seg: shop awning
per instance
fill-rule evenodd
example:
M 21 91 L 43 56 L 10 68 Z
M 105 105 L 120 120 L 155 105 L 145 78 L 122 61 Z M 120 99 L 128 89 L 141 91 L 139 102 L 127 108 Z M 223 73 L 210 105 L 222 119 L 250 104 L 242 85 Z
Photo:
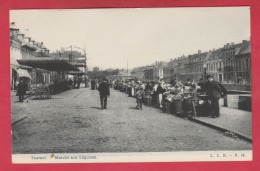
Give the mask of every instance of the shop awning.
M 84 75 L 84 72 L 80 71 L 72 71 L 68 72 L 68 74 L 73 75 L 81 76 Z
M 75 62 L 68 62 L 75 67 L 85 67 L 85 64 L 77 61 L 73 61 Z
M 31 79 L 31 77 L 27 70 L 19 68 L 17 71 L 17 72 L 20 78 L 21 77 L 26 77 Z
M 68 62 L 64 60 L 55 59 L 51 58 L 41 58 L 39 59 L 25 59 L 17 60 L 17 61 L 20 65 L 24 65 L 29 66 L 33 68 L 37 68 L 52 71 L 79 71 L 79 69 L 72 65 Z

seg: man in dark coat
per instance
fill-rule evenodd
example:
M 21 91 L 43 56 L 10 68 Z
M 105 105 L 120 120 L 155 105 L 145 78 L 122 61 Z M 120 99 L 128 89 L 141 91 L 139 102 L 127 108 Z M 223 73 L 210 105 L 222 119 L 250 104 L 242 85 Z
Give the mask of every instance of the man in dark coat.
M 91 90 L 95 90 L 96 86 L 96 84 L 95 80 L 92 80 L 91 83 Z
M 26 90 L 27 86 L 25 82 L 22 80 L 18 83 L 18 87 L 17 94 L 15 95 L 19 96 L 19 102 L 23 102 L 24 96 L 26 94 Z
M 219 100 L 220 98 L 225 96 L 227 92 L 225 88 L 216 81 L 215 81 L 211 75 L 209 75 L 207 76 L 208 82 L 205 83 L 206 93 L 208 95 L 211 102 L 211 115 L 210 117 L 214 118 L 219 117 L 220 113 L 219 112 Z
M 111 96 L 110 95 L 110 89 L 107 79 L 104 78 L 102 82 L 99 84 L 98 91 L 100 92 L 101 108 L 102 109 L 107 109 L 107 97 Z

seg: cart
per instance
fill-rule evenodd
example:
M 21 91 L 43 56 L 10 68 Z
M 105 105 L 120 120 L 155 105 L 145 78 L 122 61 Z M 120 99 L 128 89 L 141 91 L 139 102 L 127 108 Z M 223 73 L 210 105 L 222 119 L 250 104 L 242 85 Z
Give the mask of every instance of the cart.
M 34 90 L 34 95 L 35 95 L 37 99 L 47 99 L 51 98 L 51 97 L 53 93 L 53 87 L 51 86 L 45 85 L 41 85 Z

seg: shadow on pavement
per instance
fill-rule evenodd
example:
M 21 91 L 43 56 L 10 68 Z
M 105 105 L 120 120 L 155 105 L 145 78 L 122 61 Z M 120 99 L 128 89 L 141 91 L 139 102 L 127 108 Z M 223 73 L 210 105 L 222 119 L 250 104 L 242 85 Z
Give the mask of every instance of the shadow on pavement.
M 135 107 L 131 107 L 127 109 L 132 109 L 137 110 L 137 108 Z
M 90 108 L 102 110 L 101 107 L 92 107 Z

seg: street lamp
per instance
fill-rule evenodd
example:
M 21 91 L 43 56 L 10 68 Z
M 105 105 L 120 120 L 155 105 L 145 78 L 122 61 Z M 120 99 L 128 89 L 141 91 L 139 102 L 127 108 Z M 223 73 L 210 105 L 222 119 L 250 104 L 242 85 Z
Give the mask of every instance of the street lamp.
M 86 78 L 87 70 L 86 72 L 87 68 L 87 64 L 86 60 L 87 62 L 86 51 L 85 47 L 84 45 L 84 49 L 74 46 L 74 48 L 76 48 L 82 50 L 84 53 L 84 76 L 85 88 L 89 87 L 88 86 Z
M 207 64 L 205 63 L 203 64 L 204 74 L 204 80 L 206 80 L 206 74 Z
M 86 78 L 86 72 L 87 74 L 86 68 L 87 70 L 87 64 L 86 59 L 87 61 L 85 49 L 84 51 L 85 55 L 84 53 L 85 60 L 83 61 L 85 61 L 84 65 L 85 63 L 84 70 L 84 78 L 85 84 L 85 88 L 89 87 L 88 86 Z

